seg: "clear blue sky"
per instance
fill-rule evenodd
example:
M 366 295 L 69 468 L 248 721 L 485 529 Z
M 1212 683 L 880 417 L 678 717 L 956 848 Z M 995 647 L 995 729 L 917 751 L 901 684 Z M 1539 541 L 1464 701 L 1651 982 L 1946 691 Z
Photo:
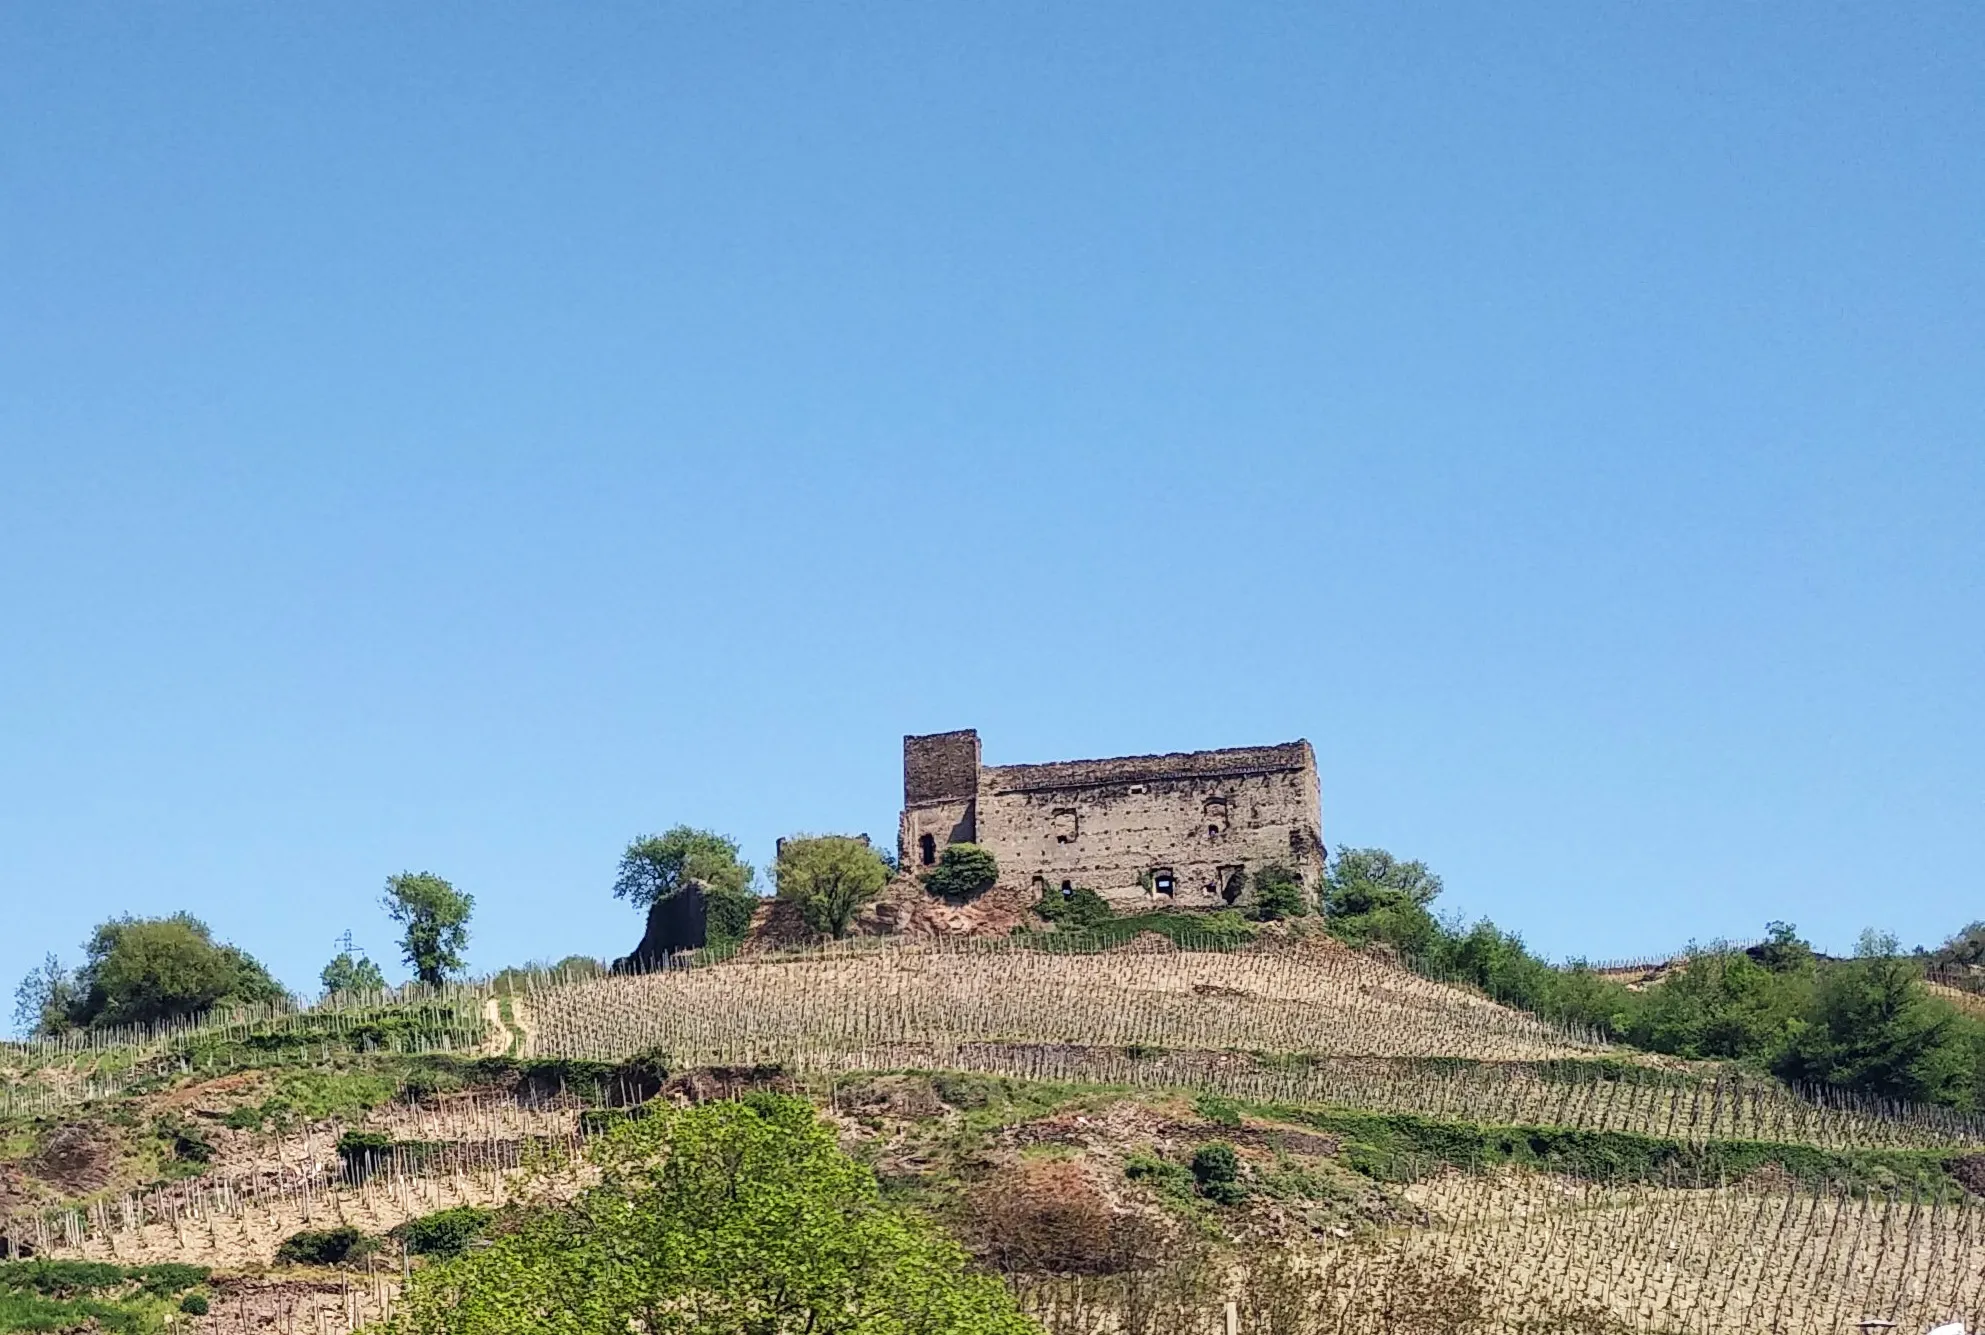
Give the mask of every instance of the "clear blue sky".
M 1323 769 L 1325 839 L 1425 857 L 1448 881 L 1447 904 L 1517 928 L 1551 954 L 1636 955 L 1790 919 L 1834 949 L 1871 923 L 1927 943 L 1985 908 L 1985 6 L 1543 5 L 12 4 L 0 10 L 0 980 L 115 914 L 191 909 L 304 988 L 347 926 L 381 959 L 394 953 L 376 897 L 388 873 L 431 868 L 476 894 L 473 965 L 629 949 L 640 924 L 608 891 L 625 841 L 681 821 L 735 833 L 759 863 L 784 831 L 894 831 L 902 733 L 976 725 L 997 763 L 1311 738 Z

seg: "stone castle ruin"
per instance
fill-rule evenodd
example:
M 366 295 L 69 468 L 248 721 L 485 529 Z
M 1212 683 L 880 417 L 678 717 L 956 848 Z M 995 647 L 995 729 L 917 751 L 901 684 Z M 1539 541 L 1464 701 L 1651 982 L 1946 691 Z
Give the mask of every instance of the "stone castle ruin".
M 1002 884 L 1050 896 L 1086 886 L 1121 911 L 1244 907 L 1253 893 L 1252 873 L 1275 863 L 1295 871 L 1313 899 L 1324 873 L 1319 786 L 1313 750 L 1307 741 L 1262 747 L 1012 766 L 984 766 L 976 730 L 904 737 L 904 807 L 899 824 L 899 854 L 906 872 L 934 866 L 947 844 L 977 843 L 995 854 Z

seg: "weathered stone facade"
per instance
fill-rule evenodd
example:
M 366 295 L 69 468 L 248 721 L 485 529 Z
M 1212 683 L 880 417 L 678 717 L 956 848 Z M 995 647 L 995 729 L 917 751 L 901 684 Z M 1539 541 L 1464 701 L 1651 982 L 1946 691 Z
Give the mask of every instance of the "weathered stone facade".
M 999 862 L 1001 885 L 1058 893 L 1074 887 L 1090 887 L 1123 912 L 1166 907 L 1209 909 L 1246 905 L 1253 894 L 1252 873 L 1272 863 L 1290 867 L 1313 898 L 1323 873 L 1319 786 L 1314 754 L 1307 740 L 1265 747 L 1014 766 L 984 766 L 975 730 L 904 738 L 904 806 L 899 829 L 899 856 L 909 872 L 934 863 L 947 844 L 970 841 L 989 848 Z

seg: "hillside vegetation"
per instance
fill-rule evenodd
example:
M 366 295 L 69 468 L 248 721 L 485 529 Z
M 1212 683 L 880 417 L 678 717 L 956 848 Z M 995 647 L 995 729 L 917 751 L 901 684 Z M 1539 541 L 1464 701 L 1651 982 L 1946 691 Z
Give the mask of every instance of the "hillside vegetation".
M 588 961 L 388 992 L 336 992 L 317 1004 L 227 995 L 201 1011 L 162 1004 L 142 1023 L 110 1008 L 0 1053 L 0 1330 L 521 1332 L 738 1331 L 1161 1333 L 1219 1330 L 1230 1302 L 1240 1329 L 1284 1334 L 1845 1331 L 1872 1317 L 1912 1330 L 1985 1315 L 1985 1133 L 1964 1080 L 1920 1082 L 1973 1040 L 1958 1009 L 1923 985 L 1924 962 L 1875 940 L 1858 960 L 1825 961 L 1783 929 L 1758 949 L 1703 951 L 1635 987 L 1585 968 L 1553 969 L 1494 927 L 1441 924 L 1427 909 L 1440 885 L 1420 866 L 1360 854 L 1335 864 L 1322 923 L 1293 895 L 1256 918 L 1114 917 L 1072 894 L 1011 937 L 956 940 L 864 937 L 857 881 L 805 879 L 830 941 L 796 948 L 728 935 L 629 973 Z M 750 879 L 728 842 L 677 829 L 630 849 L 626 897 L 647 912 L 692 887 L 735 898 Z M 414 877 L 407 902 L 442 913 L 411 945 L 459 954 L 469 900 Z M 836 876 L 865 852 L 847 840 L 821 862 Z M 1899 1036 L 1908 1060 L 1849 1061 Z M 1788 1064 L 1785 1053 L 1832 1053 L 1823 1068 Z M 361 974 L 349 948 L 336 976 Z

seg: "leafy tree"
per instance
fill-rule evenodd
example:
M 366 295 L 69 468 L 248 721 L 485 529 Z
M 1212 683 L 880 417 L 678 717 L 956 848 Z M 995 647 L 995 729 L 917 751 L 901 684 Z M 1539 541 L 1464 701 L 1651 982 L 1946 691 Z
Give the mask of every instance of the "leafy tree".
M 1985 968 L 1985 921 L 1974 921 L 1949 938 L 1937 951 L 1931 953 L 1930 960 L 1933 965 L 1975 968 Z
M 761 900 L 752 888 L 754 869 L 742 860 L 737 842 L 725 836 L 680 824 L 661 835 L 644 836 L 631 842 L 623 855 L 613 893 L 649 910 L 649 931 L 638 953 L 665 954 L 692 944 L 723 945 L 743 939 Z M 691 890 L 701 895 L 703 904 L 703 937 L 684 940 L 682 915 L 658 914 L 656 908 Z
M 325 993 L 367 993 L 384 991 L 387 986 L 383 973 L 377 964 L 361 953 L 355 954 L 348 949 L 340 951 L 320 972 L 320 983 Z
M 923 874 L 922 880 L 928 891 L 949 898 L 971 897 L 991 889 L 998 881 L 998 868 L 994 853 L 974 843 L 955 843 L 947 846 L 940 855 L 936 866 Z
M 1421 861 L 1400 861 L 1382 848 L 1352 849 L 1340 849 L 1327 870 L 1324 887 L 1326 909 L 1331 915 L 1354 916 L 1407 905 L 1424 908 L 1440 895 L 1443 887 L 1440 878 Z
M 52 951 L 40 965 L 30 970 L 16 989 L 14 1017 L 17 1031 L 24 1036 L 49 1035 L 58 1033 L 71 1026 L 71 1013 L 77 1009 L 78 993 L 75 979 Z
M 1300 877 L 1292 868 L 1282 864 L 1270 864 L 1256 870 L 1252 875 L 1255 896 L 1248 915 L 1258 920 L 1271 921 L 1305 916 L 1310 908 Z
M 809 927 L 838 939 L 844 936 L 859 906 L 878 895 L 888 880 L 887 867 L 864 840 L 850 837 L 796 835 L 782 841 L 774 871 L 778 899 L 794 904 Z
M 463 952 L 468 938 L 467 923 L 473 909 L 473 896 L 458 890 L 443 878 L 427 872 L 407 872 L 388 878 L 383 904 L 392 919 L 403 926 L 402 953 L 420 982 L 437 987 L 464 968 Z
M 1796 926 L 1785 922 L 1774 920 L 1766 924 L 1766 940 L 1749 953 L 1773 973 L 1809 972 L 1814 968 L 1817 958 L 1811 945 L 1798 936 Z
M 1978 1050 L 1958 1011 L 1932 997 L 1922 986 L 1917 964 L 1896 954 L 1894 938 L 1866 934 L 1858 958 L 1829 967 L 1820 976 L 1810 1021 L 1794 1036 L 1775 1066 L 1784 1077 L 1837 1085 L 1896 1099 L 1961 1106 L 1973 1100 L 1977 1076 Z
M 754 870 L 741 859 L 739 846 L 734 840 L 713 832 L 679 825 L 660 835 L 644 836 L 631 841 L 623 855 L 613 893 L 643 909 L 694 884 L 707 892 L 724 890 L 747 896 Z
M 603 1179 L 569 1208 L 534 1212 L 481 1248 L 414 1272 L 394 1324 L 400 1335 L 505 1335 L 524 1329 L 558 1335 L 705 1335 L 1018 1335 L 1037 1330 L 995 1280 L 970 1274 L 963 1250 L 930 1225 L 883 1202 L 872 1173 L 840 1150 L 832 1133 L 803 1100 L 762 1094 L 684 1109 L 666 1108 L 615 1127 L 591 1149 Z
M 236 947 L 215 941 L 209 926 L 188 914 L 146 920 L 127 916 L 100 923 L 85 944 L 85 963 L 70 980 L 49 973 L 45 962 L 34 992 L 43 1000 L 43 1025 L 55 1024 L 56 1007 L 64 1007 L 68 1024 L 110 1026 L 190 1017 L 222 1003 L 255 1003 L 281 999 L 285 992 L 261 964 Z
M 1690 1058 L 1773 1059 L 1802 1027 L 1812 1004 L 1815 973 L 1811 966 L 1795 967 L 1790 951 L 1770 956 L 1782 966 L 1775 970 L 1740 950 L 1718 949 L 1697 953 L 1656 987 L 1647 990 L 1627 1036 L 1636 1046 Z

